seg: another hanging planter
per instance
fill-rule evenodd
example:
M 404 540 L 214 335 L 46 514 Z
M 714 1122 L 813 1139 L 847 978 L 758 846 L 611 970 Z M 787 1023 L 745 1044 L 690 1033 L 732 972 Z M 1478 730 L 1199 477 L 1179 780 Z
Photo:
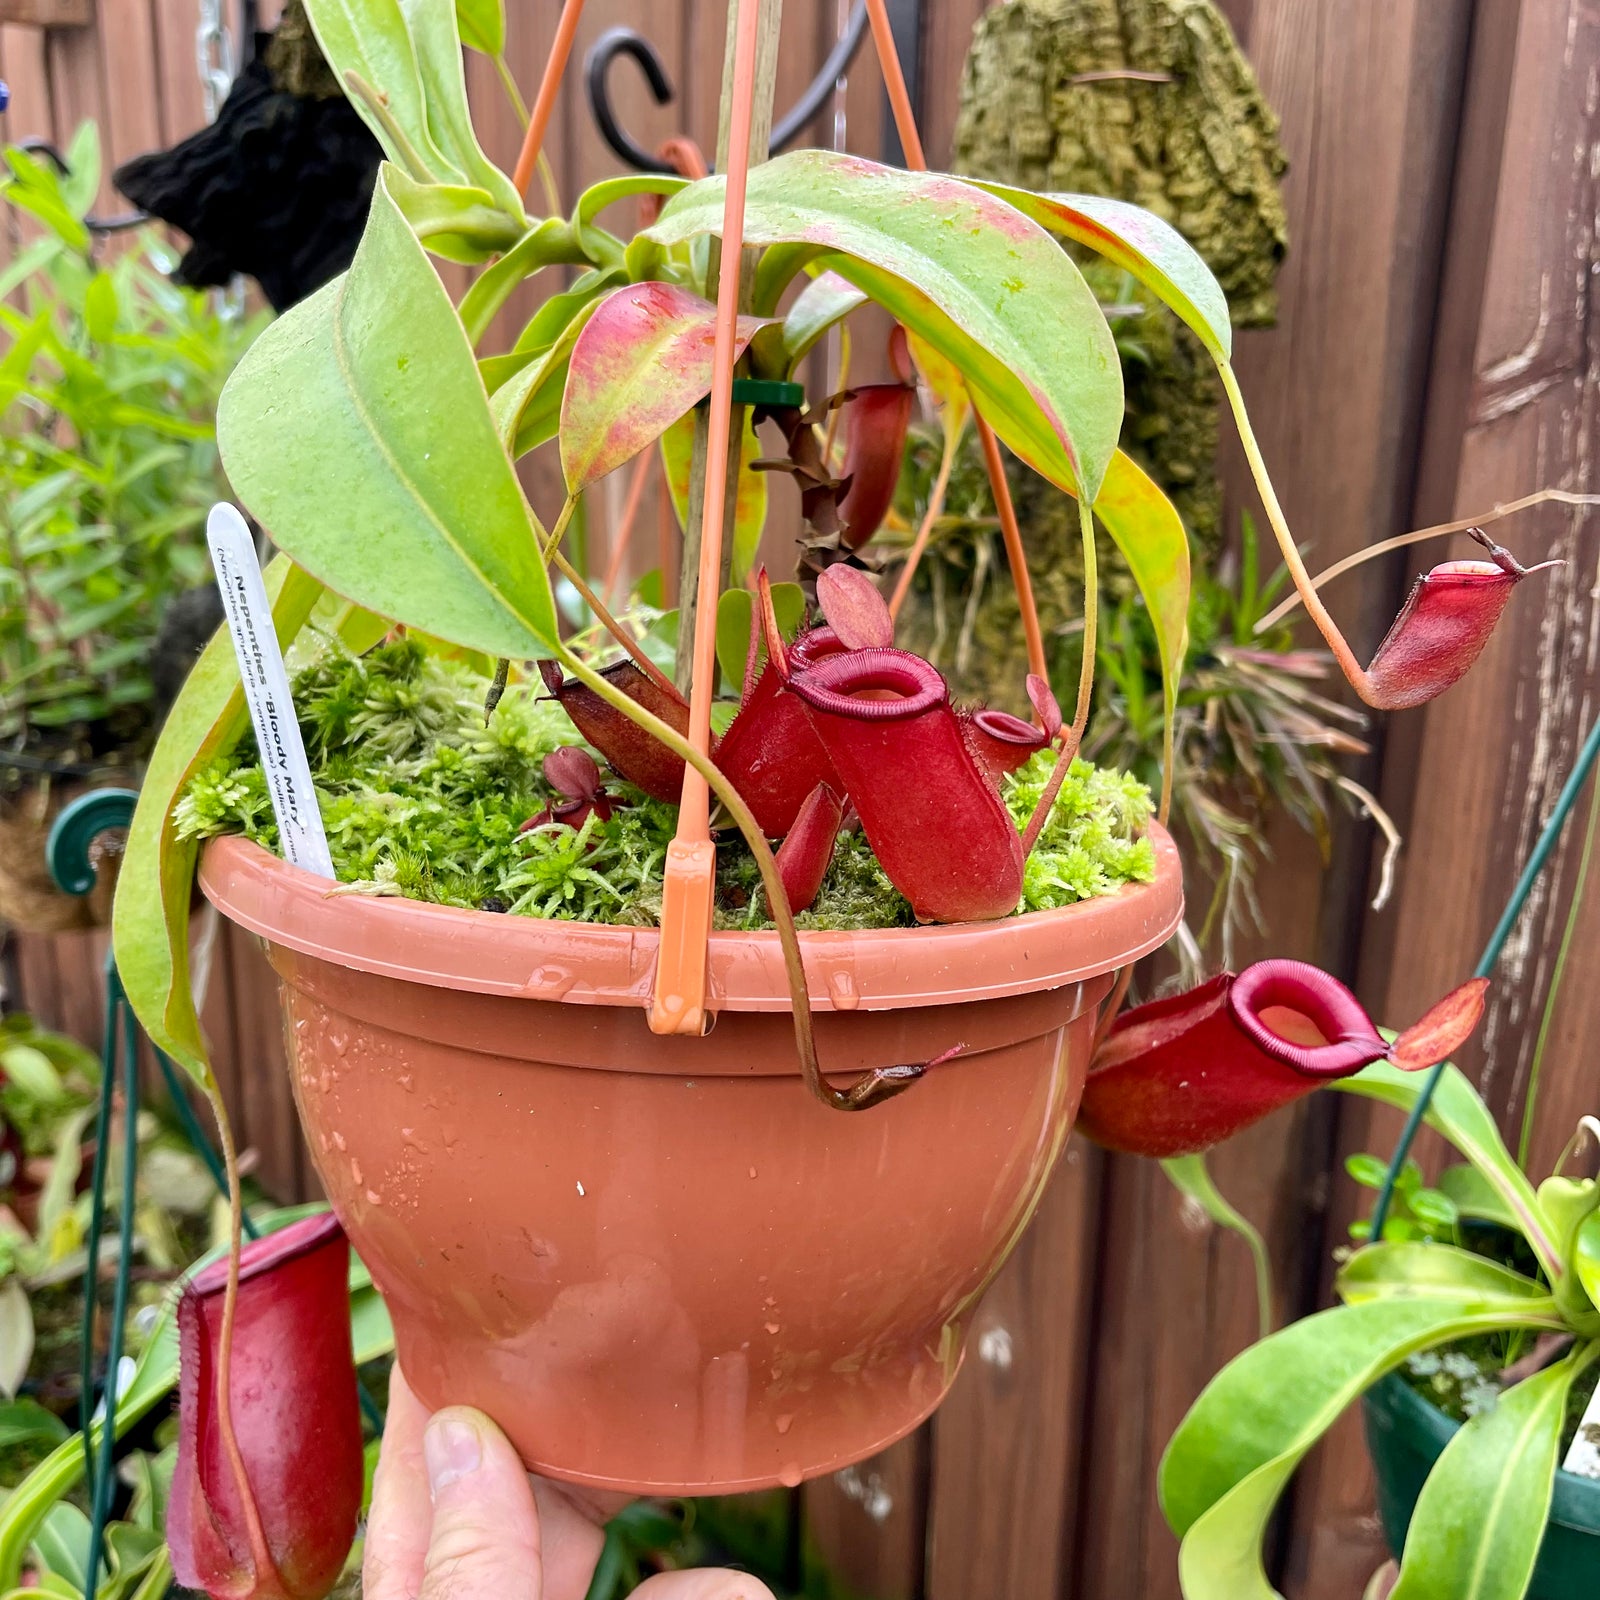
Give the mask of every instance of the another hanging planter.
M 1365 1433 L 1376 1474 L 1378 1506 L 1388 1545 L 1398 1559 L 1422 1486 L 1460 1425 L 1399 1377 L 1391 1374 L 1368 1392 L 1363 1401 Z M 1526 1600 L 1590 1600 L 1600 1566 L 1600 1482 L 1558 1470 L 1544 1539 Z
M 407 1378 L 427 1404 L 472 1403 L 496 1418 L 537 1472 L 628 1493 L 707 1494 L 792 1484 L 865 1458 L 911 1430 L 937 1406 L 957 1374 L 967 1319 L 1032 1215 L 1073 1125 L 1098 1017 L 1115 972 L 1166 941 L 1181 917 L 1181 868 L 1171 838 L 1155 827 L 1156 881 L 1062 909 L 980 924 L 802 936 L 825 1065 L 842 1075 L 967 1047 L 907 1093 L 861 1117 L 840 1117 L 806 1096 L 799 1081 L 782 957 L 773 933 L 711 935 L 710 972 L 716 1027 L 706 1039 L 652 1034 L 643 1008 L 657 959 L 657 931 L 497 916 L 400 900 L 328 895 L 326 884 L 241 839 L 218 839 L 205 851 L 200 885 L 224 915 L 262 937 L 281 980 L 294 1090 L 321 1180 L 390 1309 Z

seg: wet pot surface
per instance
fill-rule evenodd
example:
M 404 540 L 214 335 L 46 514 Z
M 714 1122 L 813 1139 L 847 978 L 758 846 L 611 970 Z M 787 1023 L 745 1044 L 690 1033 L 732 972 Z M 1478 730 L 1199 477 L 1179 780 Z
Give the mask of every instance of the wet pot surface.
M 820 1056 L 837 1082 L 869 1066 L 929 1058 L 958 1043 L 968 1050 L 886 1105 L 845 1116 L 805 1094 L 768 936 L 719 937 L 711 967 L 718 1021 L 704 1040 L 651 1035 L 637 996 L 653 962 L 653 933 L 544 924 L 388 901 L 325 900 L 323 884 L 236 840 L 210 847 L 201 881 L 223 911 L 265 937 L 282 986 L 294 1089 L 313 1157 L 330 1198 L 389 1304 L 406 1376 L 428 1404 L 475 1404 L 505 1427 L 531 1468 L 572 1481 L 635 1492 L 710 1493 L 794 1483 L 862 1459 L 911 1429 L 938 1404 L 956 1373 L 967 1318 L 1033 1212 L 1073 1124 L 1099 1006 L 1116 967 L 1165 939 L 1181 908 L 1176 859 L 1163 834 L 1159 880 L 1108 900 L 1006 924 L 807 939 Z

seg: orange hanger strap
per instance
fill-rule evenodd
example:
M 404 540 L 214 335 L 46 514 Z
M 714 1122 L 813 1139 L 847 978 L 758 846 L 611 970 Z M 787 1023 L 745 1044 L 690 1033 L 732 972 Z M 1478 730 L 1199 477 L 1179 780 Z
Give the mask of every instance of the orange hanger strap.
M 974 409 L 974 419 L 986 466 L 1019 605 L 1031 673 L 1048 680 L 1048 673 L 1043 638 L 1024 547 L 998 441 L 985 419 Z M 927 171 L 925 150 L 916 123 L 885 0 L 866 0 L 868 17 L 897 132 L 909 168 L 914 171 Z
M 698 753 L 709 756 L 711 707 L 715 680 L 715 650 L 740 285 L 740 270 L 762 0 L 738 0 L 716 331 L 708 427 L 688 739 Z M 704 777 L 690 765 L 685 772 L 677 834 L 669 847 L 665 870 L 659 959 L 648 1023 L 656 1033 L 702 1034 L 706 1025 L 706 968 L 715 886 L 715 851 L 709 835 L 710 793 Z
M 562 80 L 583 11 L 584 0 L 565 0 L 513 175 L 513 181 L 519 193 L 525 195 L 533 178 L 537 162 L 553 111 L 557 92 Z

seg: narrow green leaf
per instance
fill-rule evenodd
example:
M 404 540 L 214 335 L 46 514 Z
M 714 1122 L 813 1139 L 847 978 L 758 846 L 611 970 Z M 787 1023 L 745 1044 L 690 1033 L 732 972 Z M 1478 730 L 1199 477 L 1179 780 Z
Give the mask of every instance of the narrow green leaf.
M 1551 1279 L 1560 1278 L 1563 1268 L 1554 1248 L 1552 1231 L 1531 1184 L 1505 1146 L 1492 1115 L 1465 1076 L 1452 1065 L 1446 1065 L 1426 1115 L 1427 1124 L 1448 1139 L 1473 1164 L 1505 1204 Z M 1381 1101 L 1408 1113 L 1415 1104 L 1428 1075 L 1405 1072 L 1385 1062 L 1378 1062 L 1351 1077 L 1328 1083 L 1327 1088 Z
M 1180 1192 L 1197 1205 L 1213 1222 L 1238 1234 L 1247 1243 L 1252 1256 L 1256 1279 L 1259 1324 L 1262 1337 L 1268 1337 L 1272 1327 L 1272 1285 L 1271 1262 L 1265 1241 L 1257 1228 L 1222 1195 L 1210 1174 L 1205 1155 L 1203 1151 L 1189 1156 L 1165 1159 L 1160 1164 L 1168 1178 Z
M 1037 194 L 1000 184 L 968 180 L 1018 209 L 1055 235 L 1080 243 L 1132 274 L 1184 321 L 1218 359 L 1229 359 L 1232 346 L 1231 322 L 1225 294 L 1202 258 L 1175 228 L 1150 211 L 1118 199 L 1074 194 Z
M 35 1340 L 34 1322 L 28 1293 L 19 1279 L 11 1277 L 0 1282 L 0 1399 L 13 1401 L 31 1363 Z
M 1174 717 L 1186 648 L 1191 579 L 1188 540 L 1178 512 L 1157 484 L 1121 449 L 1114 454 L 1092 509 L 1123 554 L 1148 611 L 1156 633 L 1168 720 Z
M 554 434 L 560 418 L 573 349 L 594 308 L 594 302 L 584 305 L 561 331 L 549 347 L 530 360 L 526 360 L 490 395 L 490 409 L 496 433 L 506 453 L 518 458 Z M 479 363 L 487 378 L 492 363 Z M 512 364 L 518 359 L 515 355 L 504 359 Z
M 813 279 L 797 297 L 782 321 L 782 344 L 791 372 L 823 335 L 867 302 L 867 295 L 835 272 L 823 272 Z
M 514 185 L 485 155 L 473 131 L 468 105 L 455 6 L 410 3 L 406 0 L 307 0 L 306 11 L 321 48 L 338 81 L 348 85 L 352 72 L 382 98 L 382 116 L 359 93 L 351 96 L 353 105 L 396 163 L 410 171 L 414 155 L 423 167 L 410 173 L 418 180 L 485 188 L 506 214 L 522 223 L 525 213 Z
M 1440 1171 L 1437 1187 L 1452 1200 L 1463 1218 L 1490 1222 L 1515 1232 L 1519 1230 L 1516 1216 L 1492 1184 L 1471 1163 L 1457 1163 Z
M 1013 452 L 1061 488 L 1083 484 L 1093 500 L 1111 461 L 1122 422 L 1122 382 L 1115 346 L 1097 303 L 1075 266 L 1042 228 L 1012 207 L 955 178 L 896 170 L 835 152 L 799 151 L 762 165 L 751 172 L 744 236 L 750 245 L 795 245 L 872 297 L 909 330 L 921 335 L 965 375 L 978 408 Z M 672 199 L 643 241 L 668 246 L 721 229 L 723 180 L 713 177 L 691 185 Z
M 217 426 L 224 464 L 235 490 L 284 551 L 333 589 L 367 609 L 496 657 L 525 658 L 554 647 L 558 638 L 555 609 L 534 520 L 500 441 L 464 330 L 434 269 L 390 197 L 384 168 L 361 244 L 349 271 L 271 324 L 246 354 L 223 392 Z
M 1524 1600 L 1545 1531 L 1568 1395 L 1574 1380 L 1600 1351 L 1593 1346 L 1514 1385 L 1488 1410 L 1470 1419 L 1451 1439 L 1423 1485 L 1406 1538 L 1399 1581 L 1389 1600 Z
M 1245 1351 L 1211 1381 L 1175 1433 L 1160 1464 L 1159 1495 L 1168 1522 L 1181 1537 L 1180 1574 L 1185 1600 L 1271 1600 L 1276 1595 L 1261 1565 L 1261 1541 L 1275 1504 L 1300 1460 L 1344 1410 L 1369 1386 L 1415 1351 L 1451 1340 L 1514 1326 L 1559 1328 L 1553 1302 L 1505 1301 L 1383 1300 L 1341 1307 L 1303 1319 Z
M 190 985 L 188 927 L 197 845 L 177 839 L 171 811 L 192 777 L 206 761 L 231 749 L 249 722 L 230 636 L 221 629 L 205 649 L 170 710 L 148 766 L 128 838 L 113 905 L 113 942 L 121 980 L 131 1005 L 153 1042 L 208 1089 L 214 1083 Z M 296 636 L 322 592 L 322 585 L 281 555 L 268 566 L 265 576 L 279 642 L 285 647 Z
M 469 48 L 492 57 L 499 56 L 505 49 L 505 17 L 501 0 L 456 0 L 456 15 L 461 42 Z
M 652 282 L 620 288 L 601 301 L 586 322 L 573 348 L 561 414 L 560 453 L 569 494 L 578 494 L 645 449 L 711 390 L 718 310 L 708 302 L 674 285 Z M 740 317 L 737 325 L 736 354 L 741 354 L 761 324 L 754 318 Z
M 474 347 L 482 340 L 494 318 L 517 287 L 548 265 L 585 263 L 568 223 L 560 218 L 542 220 L 522 236 L 504 255 L 484 268 L 463 297 L 457 312 Z M 534 318 L 550 320 L 552 312 L 567 318 L 582 304 L 596 297 L 600 290 L 623 277 L 620 271 L 607 271 L 603 276 L 592 272 L 582 276 L 570 291 L 551 296 Z
M 34 1536 L 34 1549 L 44 1571 L 65 1579 L 81 1594 L 86 1590 L 90 1526 L 88 1517 L 76 1506 L 67 1501 L 53 1506 Z
M 754 597 L 748 589 L 728 589 L 719 596 L 716 647 L 719 666 L 725 688 L 738 696 L 744 683 L 748 658 Z M 805 618 L 805 594 L 798 583 L 777 583 L 771 589 L 773 605 L 780 631 L 786 639 L 793 639 Z M 758 640 L 757 671 L 765 664 L 766 654 L 764 640 Z
M 1337 1275 L 1336 1286 L 1342 1298 L 1349 1304 L 1396 1298 L 1429 1298 L 1455 1301 L 1477 1297 L 1530 1301 L 1547 1299 L 1549 1291 L 1540 1283 L 1481 1255 L 1451 1245 L 1421 1241 L 1388 1241 L 1364 1246 L 1348 1260 Z
M 530 234 L 521 222 L 496 205 L 489 191 L 475 186 L 418 182 L 396 166 L 388 174 L 390 194 L 418 238 L 432 253 L 451 261 L 474 265 L 500 258 Z
M 1581 1284 L 1595 1309 L 1600 1311 L 1600 1215 L 1590 1215 L 1577 1232 L 1574 1254 L 1574 1265 Z
M 56 1444 L 67 1438 L 70 1431 L 60 1418 L 34 1400 L 22 1399 L 0 1405 L 0 1450 L 9 1450 L 19 1445 L 39 1443 Z

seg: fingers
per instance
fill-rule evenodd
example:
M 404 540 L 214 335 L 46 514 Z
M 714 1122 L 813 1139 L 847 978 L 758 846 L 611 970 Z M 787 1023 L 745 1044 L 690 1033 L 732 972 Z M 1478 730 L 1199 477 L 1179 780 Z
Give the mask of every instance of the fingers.
M 397 1364 L 391 1374 L 387 1414 L 363 1551 L 363 1594 L 366 1600 L 413 1600 L 420 1589 L 432 1513 L 421 1444 L 429 1413 L 412 1394 Z
M 762 1582 L 744 1574 L 723 1570 L 669 1572 L 652 1577 L 633 1591 L 632 1600 L 775 1600 L 772 1591 Z
M 541 1600 L 540 1533 L 533 1492 L 520 1459 L 502 1433 L 482 1414 L 459 1406 L 438 1411 L 427 1424 L 421 1444 L 432 1501 L 432 1522 L 418 1600 Z
M 543 1569 L 544 1589 L 540 1600 L 585 1600 L 604 1542 L 602 1514 L 574 1501 L 567 1487 L 535 1476 L 531 1481 L 537 1509 Z

